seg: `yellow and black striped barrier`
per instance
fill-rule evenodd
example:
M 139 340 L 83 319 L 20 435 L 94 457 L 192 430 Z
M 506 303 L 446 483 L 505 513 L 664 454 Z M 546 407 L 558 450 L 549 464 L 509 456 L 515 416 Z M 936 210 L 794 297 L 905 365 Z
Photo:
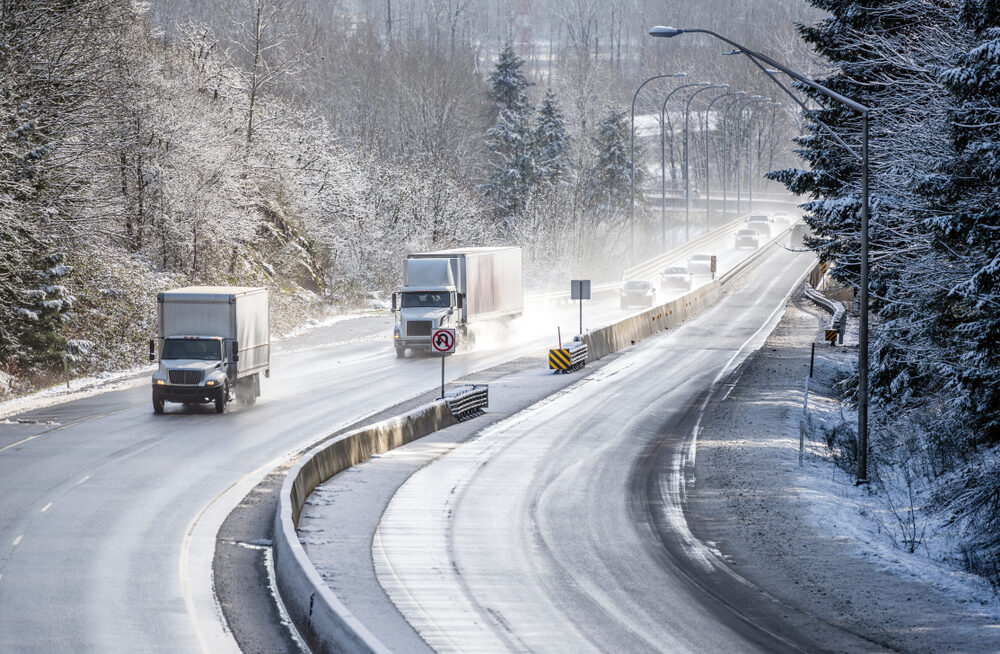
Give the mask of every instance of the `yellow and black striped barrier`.
M 582 343 L 574 343 L 572 347 L 549 349 L 549 368 L 553 370 L 557 373 L 567 373 L 584 367 L 586 363 L 587 353 L 587 346 Z

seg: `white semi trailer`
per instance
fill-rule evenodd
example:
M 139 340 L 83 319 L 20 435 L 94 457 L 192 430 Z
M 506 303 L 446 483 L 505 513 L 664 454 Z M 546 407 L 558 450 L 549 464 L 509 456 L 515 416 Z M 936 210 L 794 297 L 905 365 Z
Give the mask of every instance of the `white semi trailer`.
M 214 403 L 216 412 L 222 413 L 230 400 L 235 399 L 246 405 L 253 404 L 260 393 L 260 373 L 269 376 L 269 333 L 270 321 L 267 288 L 193 286 L 159 293 L 157 297 L 158 321 L 158 338 L 150 340 L 149 360 L 156 361 L 159 347 L 159 366 L 152 378 L 152 401 L 155 414 L 162 414 L 166 401 L 187 404 Z
M 404 262 L 404 288 L 392 296 L 392 308 L 395 313 L 394 344 L 397 357 L 404 357 L 407 350 L 430 351 L 431 333 L 438 328 L 454 328 L 462 336 L 468 336 L 474 324 L 490 321 L 507 320 L 520 316 L 523 311 L 522 261 L 521 249 L 517 247 L 478 247 L 408 254 Z

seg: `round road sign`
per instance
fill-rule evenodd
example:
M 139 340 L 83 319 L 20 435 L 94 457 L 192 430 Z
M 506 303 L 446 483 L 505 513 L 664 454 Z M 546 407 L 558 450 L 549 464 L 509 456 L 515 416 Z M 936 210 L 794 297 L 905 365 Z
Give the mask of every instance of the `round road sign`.
M 446 354 L 454 352 L 456 338 L 454 329 L 438 329 L 433 332 L 431 339 L 431 343 L 433 350 L 437 353 Z

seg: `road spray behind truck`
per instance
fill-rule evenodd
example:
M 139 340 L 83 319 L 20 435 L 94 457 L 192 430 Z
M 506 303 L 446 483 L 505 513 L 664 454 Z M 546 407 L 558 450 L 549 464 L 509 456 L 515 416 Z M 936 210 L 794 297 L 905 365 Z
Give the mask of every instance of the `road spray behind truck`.
M 222 414 L 228 401 L 235 398 L 245 405 L 253 404 L 260 393 L 260 373 L 269 376 L 269 311 L 267 288 L 194 286 L 162 292 L 157 295 L 158 325 L 158 338 L 150 340 L 150 360 L 155 362 L 157 342 L 159 346 L 159 367 L 152 377 L 152 401 L 155 414 L 163 413 L 165 401 L 189 404 L 214 403 L 216 411 Z
M 394 342 L 397 357 L 404 357 L 407 349 L 429 351 L 432 331 L 439 328 L 455 328 L 461 338 L 471 336 L 470 329 L 479 323 L 507 320 L 520 316 L 523 310 L 522 266 L 521 249 L 517 247 L 481 247 L 408 254 L 404 262 L 404 288 L 392 297 L 392 307 L 396 315 Z

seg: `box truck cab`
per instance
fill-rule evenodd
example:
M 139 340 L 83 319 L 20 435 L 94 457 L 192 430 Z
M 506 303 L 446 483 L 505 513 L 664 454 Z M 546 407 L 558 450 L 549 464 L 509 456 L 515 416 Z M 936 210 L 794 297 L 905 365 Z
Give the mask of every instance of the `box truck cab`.
M 521 273 L 521 249 L 516 247 L 482 247 L 409 254 L 404 261 L 404 288 L 392 296 L 392 308 L 396 316 L 393 338 L 397 357 L 404 357 L 407 350 L 430 351 L 431 334 L 438 328 L 454 328 L 462 338 L 470 336 L 470 327 L 479 322 L 512 319 L 523 312 L 523 293 Z
M 260 373 L 269 376 L 269 309 L 267 288 L 197 286 L 162 292 L 157 295 L 158 337 L 150 340 L 150 360 L 160 362 L 152 378 L 152 401 L 155 414 L 163 414 L 165 401 L 189 404 L 214 403 L 217 412 L 222 413 L 230 400 L 235 399 L 246 405 L 253 404 L 260 393 Z

